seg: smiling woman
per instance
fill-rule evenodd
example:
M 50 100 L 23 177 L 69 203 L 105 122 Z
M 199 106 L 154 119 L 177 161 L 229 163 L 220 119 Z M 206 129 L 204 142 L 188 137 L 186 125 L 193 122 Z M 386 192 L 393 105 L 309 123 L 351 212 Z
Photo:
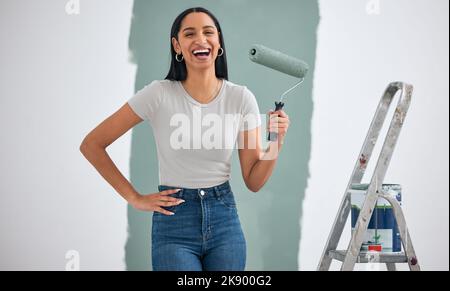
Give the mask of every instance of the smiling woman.
M 259 109 L 255 96 L 248 88 L 228 81 L 226 54 L 223 36 L 219 22 L 212 13 L 203 8 L 191 8 L 181 13 L 174 21 L 171 31 L 171 67 L 165 80 L 155 80 L 140 90 L 119 110 L 88 135 L 80 148 L 83 153 L 102 175 L 134 208 L 144 211 L 153 211 L 152 238 L 152 264 L 154 270 L 244 270 L 246 262 L 246 244 L 230 183 L 233 148 L 228 145 L 239 144 L 239 156 L 242 175 L 249 190 L 257 193 L 271 176 L 277 157 L 274 152 L 278 153 L 282 146 L 278 142 L 270 143 L 268 151 L 262 151 L 260 141 L 261 121 Z M 158 192 L 145 195 L 138 193 L 116 168 L 105 152 L 105 148 L 132 127 L 145 119 L 152 127 L 158 151 L 159 179 Z M 268 127 L 279 127 L 280 142 L 290 124 L 287 115 L 279 111 L 280 118 L 270 120 Z

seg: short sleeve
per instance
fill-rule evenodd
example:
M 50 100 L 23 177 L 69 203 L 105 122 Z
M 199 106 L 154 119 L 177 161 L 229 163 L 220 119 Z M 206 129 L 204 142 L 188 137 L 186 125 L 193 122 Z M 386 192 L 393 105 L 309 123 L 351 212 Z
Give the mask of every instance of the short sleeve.
M 244 87 L 243 94 L 243 100 L 242 113 L 241 111 L 242 117 L 240 127 L 240 131 L 249 131 L 255 129 L 261 125 L 261 118 L 259 108 L 255 97 L 253 93 L 246 87 Z
M 132 109 L 141 119 L 146 120 L 152 120 L 157 111 L 163 95 L 163 90 L 162 86 L 159 82 L 155 80 L 140 90 L 133 96 L 128 100 L 128 104 Z

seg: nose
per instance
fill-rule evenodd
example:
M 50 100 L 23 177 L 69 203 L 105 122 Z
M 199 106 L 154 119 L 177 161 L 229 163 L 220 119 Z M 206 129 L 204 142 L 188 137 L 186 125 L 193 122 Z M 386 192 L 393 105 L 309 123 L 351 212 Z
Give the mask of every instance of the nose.
M 199 35 L 196 40 L 196 44 L 200 44 L 201 45 L 206 43 L 206 36 L 202 34 L 199 34 Z

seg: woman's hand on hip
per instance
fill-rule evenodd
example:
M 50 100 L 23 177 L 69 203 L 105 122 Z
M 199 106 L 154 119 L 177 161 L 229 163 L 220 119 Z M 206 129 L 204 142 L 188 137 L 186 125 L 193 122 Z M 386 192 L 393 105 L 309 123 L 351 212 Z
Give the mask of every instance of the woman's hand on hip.
M 173 213 L 162 208 L 165 207 L 176 206 L 186 201 L 172 197 L 168 196 L 176 193 L 181 189 L 170 189 L 156 193 L 145 195 L 138 195 L 130 201 L 130 205 L 132 205 L 135 209 L 143 211 L 154 211 L 159 212 L 166 215 L 173 215 Z

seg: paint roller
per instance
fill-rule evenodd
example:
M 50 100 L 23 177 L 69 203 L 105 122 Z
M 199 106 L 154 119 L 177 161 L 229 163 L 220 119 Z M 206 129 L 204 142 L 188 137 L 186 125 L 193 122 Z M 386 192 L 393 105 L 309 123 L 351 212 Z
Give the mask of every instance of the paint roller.
M 283 100 L 284 96 L 294 89 L 302 83 L 309 69 L 309 65 L 300 60 L 293 57 L 280 52 L 258 44 L 254 44 L 249 51 L 249 57 L 251 61 L 289 75 L 301 79 L 298 83 L 288 90 L 282 94 L 279 101 L 275 103 L 275 111 L 281 110 L 284 106 Z M 277 141 L 279 135 L 275 132 L 269 132 L 268 137 L 268 141 Z

